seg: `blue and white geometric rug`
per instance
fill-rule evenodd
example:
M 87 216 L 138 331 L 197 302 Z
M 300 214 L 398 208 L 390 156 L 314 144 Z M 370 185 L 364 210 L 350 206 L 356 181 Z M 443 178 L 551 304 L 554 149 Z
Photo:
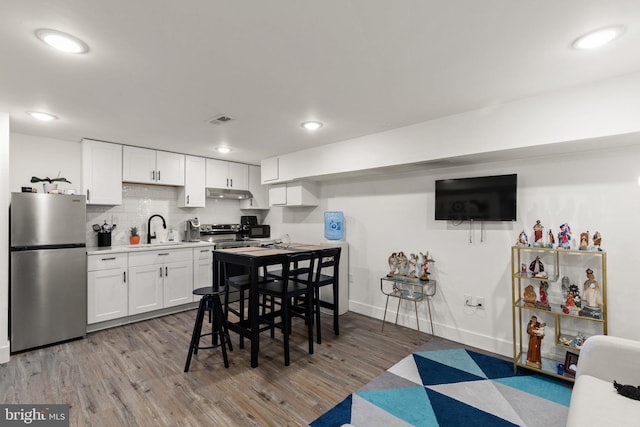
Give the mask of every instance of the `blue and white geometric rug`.
M 489 426 L 493 427 L 508 426 L 548 427 L 565 426 L 572 384 L 521 369 L 514 375 L 513 363 L 461 348 L 421 352 L 421 348 L 395 365 L 311 423 L 310 427 L 336 427 L 346 425 L 367 427 L 384 426 L 415 426 L 419 427 L 436 426 Z

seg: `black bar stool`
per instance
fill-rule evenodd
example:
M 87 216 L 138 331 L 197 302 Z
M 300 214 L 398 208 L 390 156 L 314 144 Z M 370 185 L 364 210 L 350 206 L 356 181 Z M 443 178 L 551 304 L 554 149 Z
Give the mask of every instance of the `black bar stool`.
M 229 367 L 227 352 L 227 344 L 229 347 L 229 351 L 233 351 L 231 342 L 227 327 L 220 297 L 222 290 L 216 290 L 212 287 L 203 287 L 193 291 L 194 295 L 202 296 L 198 309 L 184 372 L 188 372 L 193 354 L 197 354 L 199 349 L 211 349 L 220 347 L 222 351 L 225 369 Z M 209 312 L 209 320 L 212 324 L 212 332 L 203 334 L 202 328 L 205 312 Z M 207 335 L 212 335 L 212 344 L 207 346 L 200 346 L 200 339 Z

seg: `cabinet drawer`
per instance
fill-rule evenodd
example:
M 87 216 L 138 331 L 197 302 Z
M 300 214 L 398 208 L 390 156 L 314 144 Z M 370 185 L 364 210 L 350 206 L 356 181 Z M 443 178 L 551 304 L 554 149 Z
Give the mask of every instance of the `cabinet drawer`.
M 211 247 L 206 247 L 194 248 L 193 251 L 193 257 L 194 261 L 207 260 L 212 260 L 213 256 L 212 251 L 214 250 L 214 246 L 209 246 Z
M 154 264 L 162 264 L 171 262 L 192 260 L 193 257 L 192 248 L 186 248 L 184 249 L 177 249 L 139 252 L 129 253 L 129 266 L 138 266 Z
M 120 253 L 118 254 L 92 255 L 87 256 L 87 267 L 88 271 L 94 271 L 111 269 L 120 268 L 127 268 L 127 253 Z

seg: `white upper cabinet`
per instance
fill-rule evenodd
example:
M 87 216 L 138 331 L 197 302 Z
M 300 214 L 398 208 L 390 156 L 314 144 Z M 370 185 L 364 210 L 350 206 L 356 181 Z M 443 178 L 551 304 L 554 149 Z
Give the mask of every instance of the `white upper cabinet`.
M 316 195 L 317 191 L 317 186 L 315 183 L 307 182 L 291 182 L 289 183 L 272 185 L 269 190 L 269 201 L 271 205 L 284 206 L 318 206 L 318 200 Z
M 206 188 L 216 188 L 240 190 L 249 190 L 249 168 L 247 164 L 238 163 L 212 159 L 206 159 Z
M 87 204 L 96 205 L 118 205 L 122 204 L 122 146 L 118 144 L 108 143 L 93 140 L 83 139 L 81 144 L 82 146 L 82 180 L 83 192 L 86 196 L 87 200 Z
M 240 209 L 270 209 L 269 203 L 268 190 L 267 186 L 261 184 L 261 168 L 258 166 L 249 165 L 249 190 L 253 197 L 249 199 L 240 200 Z
M 279 160 L 276 156 L 275 158 L 270 158 L 262 160 L 261 165 L 262 166 L 261 173 L 261 179 L 262 183 L 266 183 L 279 180 Z
M 178 200 L 178 207 L 205 207 L 206 201 L 206 190 L 205 192 L 206 179 L 205 158 L 190 156 L 185 156 L 185 170 L 184 187 L 180 189 Z
M 178 186 L 184 186 L 185 155 L 130 146 L 123 146 L 122 181 L 129 182 Z

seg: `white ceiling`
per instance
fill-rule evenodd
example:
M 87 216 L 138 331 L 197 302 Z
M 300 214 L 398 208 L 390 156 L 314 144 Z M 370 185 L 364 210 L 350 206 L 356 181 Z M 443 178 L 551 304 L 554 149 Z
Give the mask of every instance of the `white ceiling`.
M 11 114 L 11 131 L 74 141 L 89 138 L 258 164 L 264 158 L 365 135 L 640 70 L 640 0 L 632 0 L 267 0 L 20 0 L 1 0 L 0 30 L 0 110 Z M 51 28 L 70 33 L 84 40 L 92 49 L 86 55 L 61 54 L 42 43 L 33 34 L 37 28 Z M 599 51 L 579 51 L 569 48 L 574 39 L 585 32 L 613 24 L 627 26 L 624 37 Z M 25 114 L 26 110 L 46 111 L 61 119 L 49 123 L 36 122 Z M 299 123 L 313 118 L 326 124 L 313 134 L 302 129 Z M 220 113 L 236 119 L 218 127 L 206 122 Z M 224 157 L 213 150 L 226 143 L 234 150 Z

